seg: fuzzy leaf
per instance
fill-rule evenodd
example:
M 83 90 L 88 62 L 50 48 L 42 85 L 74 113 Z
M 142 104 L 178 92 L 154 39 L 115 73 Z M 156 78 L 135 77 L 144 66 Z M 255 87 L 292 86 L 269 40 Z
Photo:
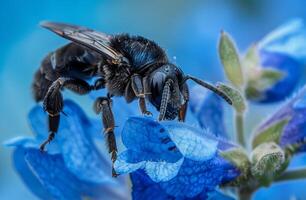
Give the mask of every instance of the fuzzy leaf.
M 218 83 L 217 87 L 226 94 L 227 94 L 230 99 L 232 100 L 233 104 L 233 106 L 238 113 L 242 113 L 246 108 L 245 100 L 244 99 L 240 92 L 238 90 L 231 87 L 222 83 Z
M 275 123 L 263 130 L 259 130 L 261 131 L 254 136 L 252 144 L 253 148 L 253 149 L 259 145 L 266 142 L 274 142 L 278 144 L 280 139 L 281 133 L 283 132 L 283 128 L 286 126 L 289 121 L 288 117 Z
M 227 77 L 235 86 L 240 87 L 243 83 L 243 75 L 241 66 L 238 54 L 233 41 L 228 34 L 222 31 L 220 40 L 219 45 L 219 55 L 225 71 Z
M 268 186 L 275 176 L 276 175 L 284 168 L 282 167 L 285 162 L 285 154 L 283 150 L 277 144 L 273 142 L 268 142 L 270 143 L 265 143 L 261 144 L 254 149 L 252 153 L 252 166 L 251 171 L 253 176 L 254 176 L 259 180 L 262 185 Z

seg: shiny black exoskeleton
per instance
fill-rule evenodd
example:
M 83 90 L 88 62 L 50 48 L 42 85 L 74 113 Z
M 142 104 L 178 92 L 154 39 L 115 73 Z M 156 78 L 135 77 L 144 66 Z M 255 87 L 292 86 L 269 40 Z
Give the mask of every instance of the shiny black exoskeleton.
M 71 40 L 72 42 L 50 53 L 43 61 L 34 78 L 33 87 L 34 95 L 37 102 L 42 101 L 45 110 L 49 116 L 49 137 L 41 146 L 41 150 L 44 150 L 46 144 L 50 142 L 54 137 L 58 129 L 61 112 L 63 108 L 63 98 L 61 92 L 64 88 L 69 89 L 81 95 L 88 94 L 91 90 L 107 89 L 108 95 L 97 99 L 94 104 L 95 111 L 102 114 L 102 120 L 113 163 L 117 156 L 116 154 L 117 150 L 114 132 L 115 123 L 111 107 L 113 96 L 123 96 L 128 103 L 138 98 L 140 110 L 144 114 L 151 114 L 146 108 L 146 99 L 160 112 L 158 120 L 174 120 L 177 116 L 179 121 L 184 121 L 189 97 L 188 87 L 186 83 L 188 78 L 218 94 L 231 104 L 230 100 L 224 93 L 213 86 L 203 81 L 188 75 L 184 75 L 180 68 L 170 63 L 163 49 L 158 46 L 155 42 L 139 36 L 131 36 L 124 34 L 111 36 L 82 27 L 59 23 L 45 22 L 42 26 L 67 39 Z M 97 79 L 92 86 L 87 81 L 93 78 Z M 112 175 L 116 175 L 115 170 Z

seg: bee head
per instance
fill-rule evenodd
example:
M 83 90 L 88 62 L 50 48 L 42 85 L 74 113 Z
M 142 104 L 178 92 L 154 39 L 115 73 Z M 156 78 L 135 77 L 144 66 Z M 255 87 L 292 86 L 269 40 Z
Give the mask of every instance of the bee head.
M 164 64 L 150 74 L 148 83 L 148 87 L 150 90 L 149 100 L 163 116 L 161 120 L 165 119 L 168 120 L 173 120 L 178 115 L 178 111 L 183 102 L 182 96 L 180 92 L 180 84 L 183 80 L 183 74 L 180 68 L 172 64 Z

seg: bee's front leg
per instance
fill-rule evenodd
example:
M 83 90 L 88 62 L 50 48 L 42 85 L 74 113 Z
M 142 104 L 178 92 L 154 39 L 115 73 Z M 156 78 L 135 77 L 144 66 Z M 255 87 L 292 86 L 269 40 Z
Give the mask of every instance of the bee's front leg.
M 104 132 L 107 138 L 107 145 L 108 143 L 109 152 L 111 155 L 112 163 L 114 164 L 117 158 L 117 149 L 116 140 L 114 132 L 114 129 L 115 125 L 113 113 L 111 107 L 112 101 L 109 96 L 107 97 L 101 97 L 97 98 L 94 104 L 94 109 L 97 114 L 102 113 L 102 120 L 104 127 Z M 112 176 L 115 177 L 118 175 L 115 171 L 113 166 L 112 167 Z
M 181 88 L 181 93 L 183 97 L 184 101 L 184 102 L 181 106 L 179 110 L 178 120 L 184 122 L 186 117 L 187 107 L 188 107 L 189 95 L 189 91 L 188 87 L 186 83 L 184 83 Z
M 143 85 L 142 78 L 140 75 L 136 74 L 131 77 L 132 88 L 135 94 L 139 99 L 139 106 L 142 113 L 142 114 L 147 115 L 152 115 L 152 113 L 151 112 L 147 110 L 146 105 L 145 97 L 145 93 Z

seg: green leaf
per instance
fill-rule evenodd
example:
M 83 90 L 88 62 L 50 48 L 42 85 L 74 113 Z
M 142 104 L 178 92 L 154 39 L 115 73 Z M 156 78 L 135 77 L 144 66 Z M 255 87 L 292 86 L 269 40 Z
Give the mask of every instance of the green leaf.
M 280 71 L 275 69 L 269 68 L 264 68 L 266 69 L 261 68 L 257 68 L 255 73 L 255 69 L 248 69 L 252 71 L 253 71 L 253 76 L 248 78 L 247 85 L 245 91 L 247 99 L 254 99 L 258 100 L 265 97 L 263 95 L 265 90 L 272 87 L 284 77 L 284 74 Z
M 234 43 L 228 34 L 222 31 L 221 34 L 219 45 L 219 55 L 225 71 L 227 77 L 232 83 L 234 86 L 238 87 L 242 86 L 244 82 L 243 79 L 243 75 L 241 66 L 238 54 Z
M 277 144 L 279 144 L 280 137 L 283 131 L 283 129 L 287 124 L 289 122 L 289 118 L 285 118 L 285 119 L 280 120 L 272 124 L 271 124 L 263 130 L 260 130 L 255 133 L 255 137 L 253 139 L 252 144 L 253 148 L 254 148 L 263 143 L 268 142 L 274 142 Z
M 224 158 L 229 161 L 239 169 L 246 172 L 250 165 L 250 162 L 246 153 L 242 148 L 234 148 L 227 151 L 220 152 L 220 155 Z
M 238 113 L 243 113 L 243 112 L 246 108 L 245 100 L 244 99 L 240 92 L 238 90 L 231 87 L 222 83 L 218 83 L 217 86 L 217 88 L 223 92 L 232 100 L 233 104 L 233 106 Z
M 253 150 L 251 158 L 252 163 L 251 172 L 253 176 L 257 178 L 261 185 L 268 186 L 275 177 L 279 175 L 280 172 L 284 170 L 283 165 L 286 164 L 285 161 L 285 154 L 283 150 L 277 144 L 273 142 L 268 142 L 270 143 L 265 143 L 261 144 Z

